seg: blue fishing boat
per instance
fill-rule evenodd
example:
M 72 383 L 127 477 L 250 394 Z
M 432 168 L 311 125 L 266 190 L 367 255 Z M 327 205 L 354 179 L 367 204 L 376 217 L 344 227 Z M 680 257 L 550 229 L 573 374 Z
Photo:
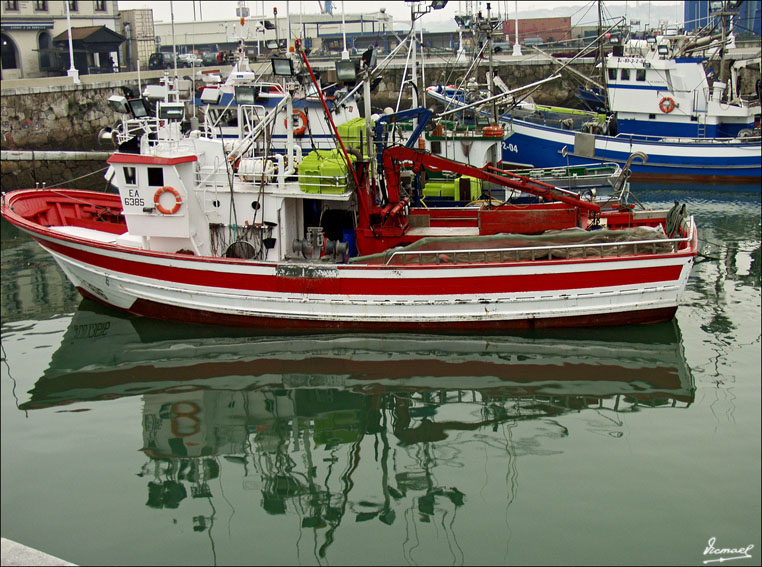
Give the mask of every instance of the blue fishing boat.
M 624 164 L 631 155 L 639 151 L 648 158 L 632 164 L 633 179 L 701 178 L 755 183 L 760 181 L 762 164 L 759 128 L 759 94 L 754 100 L 740 97 L 738 68 L 743 64 L 760 65 L 760 56 L 731 64 L 729 82 L 716 80 L 710 85 L 704 63 L 706 58 L 695 56 L 696 48 L 709 49 L 714 43 L 684 36 L 658 36 L 647 40 L 632 40 L 614 50 L 606 59 L 607 97 L 610 113 L 606 115 L 588 113 L 586 119 L 539 107 L 533 112 L 527 112 L 526 105 L 501 115 L 500 121 L 509 132 L 502 145 L 502 161 L 541 167 L 566 167 L 596 161 Z M 430 87 L 426 93 L 454 108 L 469 106 L 463 98 L 441 87 Z

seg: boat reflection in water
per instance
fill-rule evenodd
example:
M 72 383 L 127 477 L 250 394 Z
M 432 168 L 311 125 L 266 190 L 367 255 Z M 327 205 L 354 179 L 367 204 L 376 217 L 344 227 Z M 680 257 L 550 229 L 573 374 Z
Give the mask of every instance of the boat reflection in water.
M 650 326 L 549 332 L 506 336 L 377 335 L 327 335 L 264 336 L 227 329 L 196 328 L 118 315 L 86 300 L 75 314 L 58 351 L 21 408 L 25 410 L 143 395 L 143 452 L 148 458 L 140 474 L 148 478 L 148 507 L 179 508 L 187 498 L 215 498 L 209 481 L 220 478 L 221 468 L 240 466 L 243 488 L 261 492 L 261 508 L 270 515 L 298 514 L 302 530 L 325 527 L 317 553 L 324 557 L 342 520 L 394 523 L 397 516 L 415 508 L 420 523 L 467 505 L 470 486 L 448 477 L 446 485 L 431 472 L 446 458 L 468 470 L 469 443 L 479 439 L 502 452 L 501 474 L 515 475 L 515 457 L 543 449 L 548 435 L 558 440 L 571 434 L 558 420 L 566 414 L 584 412 L 602 420 L 613 436 L 621 435 L 621 414 L 660 407 L 688 408 L 694 400 L 694 382 L 685 361 L 679 329 L 674 321 Z M 195 531 L 210 530 L 215 514 L 193 516 Z M 518 483 L 508 480 L 511 503 Z M 533 420 L 543 422 L 541 427 L 523 427 Z

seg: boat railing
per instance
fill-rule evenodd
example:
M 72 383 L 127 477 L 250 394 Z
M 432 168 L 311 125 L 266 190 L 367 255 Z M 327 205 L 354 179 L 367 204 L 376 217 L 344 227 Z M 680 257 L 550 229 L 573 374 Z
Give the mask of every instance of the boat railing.
M 114 130 L 116 133 L 116 143 L 121 144 L 135 137 L 143 137 L 147 139 L 152 136 L 143 136 L 152 134 L 155 139 L 160 127 L 160 123 L 157 119 L 150 117 L 130 118 L 122 116 L 121 129 Z
M 713 145 L 720 144 L 724 144 L 728 145 L 735 144 L 743 144 L 760 143 L 761 136 L 750 136 L 741 138 L 737 137 L 710 138 L 683 136 L 669 136 L 659 135 L 637 134 L 620 133 L 613 137 L 619 140 L 626 140 L 631 143 L 634 142 L 650 142 L 683 143 L 688 142 L 702 144 L 709 144 Z
M 437 263 L 468 263 L 482 261 L 486 263 L 537 260 L 563 260 L 594 257 L 617 257 L 625 255 L 649 254 L 661 254 L 668 253 L 664 245 L 669 246 L 669 253 L 674 253 L 693 242 L 695 231 L 695 223 L 693 217 L 684 220 L 683 226 L 688 236 L 684 237 L 626 241 L 573 244 L 561 244 L 496 248 L 401 250 L 394 251 L 385 262 L 386 266 L 393 263 L 402 264 L 423 264 L 425 256 L 432 256 Z M 407 261 L 412 258 L 416 261 Z

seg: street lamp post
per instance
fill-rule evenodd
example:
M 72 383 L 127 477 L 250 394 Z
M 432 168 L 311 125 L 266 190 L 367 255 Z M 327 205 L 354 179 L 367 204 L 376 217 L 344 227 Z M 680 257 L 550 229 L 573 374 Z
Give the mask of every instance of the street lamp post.
M 79 73 L 74 64 L 73 47 L 72 35 L 70 19 L 69 0 L 64 1 L 66 11 L 67 23 L 67 30 L 69 49 L 70 63 L 70 67 L 67 73 L 68 76 L 72 78 L 74 84 L 80 84 Z
M 349 53 L 347 49 L 346 36 L 345 24 L 345 20 L 344 1 L 342 0 L 342 23 L 343 43 L 342 60 L 349 60 Z
M 522 56 L 521 48 L 519 42 L 519 35 L 518 28 L 519 30 L 518 18 L 518 14 L 517 1 L 515 1 L 515 41 L 512 54 L 514 56 Z

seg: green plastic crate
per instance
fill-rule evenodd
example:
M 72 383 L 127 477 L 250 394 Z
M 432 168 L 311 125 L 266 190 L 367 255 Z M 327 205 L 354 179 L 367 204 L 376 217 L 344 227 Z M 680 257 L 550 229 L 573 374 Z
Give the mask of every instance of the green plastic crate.
M 317 150 L 311 152 L 305 156 L 299 164 L 298 168 L 299 182 L 300 190 L 307 193 L 320 193 L 320 171 L 321 161 L 319 154 L 325 154 L 329 152 L 322 150 Z
M 340 149 L 325 152 L 328 154 L 321 162 L 320 167 L 321 184 L 320 182 L 320 192 L 328 194 L 339 194 L 347 191 L 351 174 L 347 168 L 346 161 Z M 355 156 L 350 154 L 349 158 L 352 163 L 356 160 Z
M 359 117 L 337 126 L 338 132 L 346 147 L 350 147 L 356 149 L 361 149 L 363 142 L 366 138 L 365 126 L 366 126 L 364 118 Z
M 300 190 L 309 193 L 340 194 L 348 189 L 350 174 L 340 148 L 333 150 L 319 150 L 313 151 L 303 158 L 298 168 Z M 350 162 L 354 162 L 357 157 L 350 155 Z

